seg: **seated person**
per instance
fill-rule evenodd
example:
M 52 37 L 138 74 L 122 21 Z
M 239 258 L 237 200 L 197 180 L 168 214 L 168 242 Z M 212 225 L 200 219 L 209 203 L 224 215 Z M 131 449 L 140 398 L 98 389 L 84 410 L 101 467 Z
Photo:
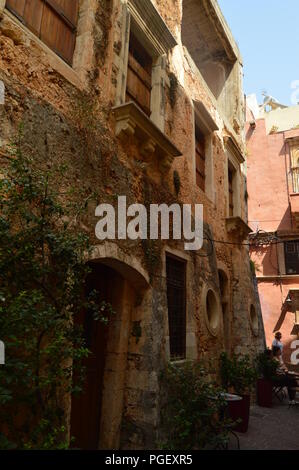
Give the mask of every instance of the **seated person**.
M 282 335 L 280 332 L 276 332 L 275 334 L 275 338 L 272 343 L 272 347 L 277 346 L 280 348 L 282 353 L 283 353 L 283 345 L 281 341 Z
M 278 346 L 273 346 L 272 351 L 273 359 L 278 362 L 278 366 L 276 372 L 276 376 L 272 378 L 274 385 L 279 386 L 286 386 L 288 391 L 289 401 L 290 404 L 296 404 L 295 399 L 296 391 L 295 389 L 297 385 L 296 379 L 288 374 L 288 370 L 284 363 L 283 364 L 281 348 Z

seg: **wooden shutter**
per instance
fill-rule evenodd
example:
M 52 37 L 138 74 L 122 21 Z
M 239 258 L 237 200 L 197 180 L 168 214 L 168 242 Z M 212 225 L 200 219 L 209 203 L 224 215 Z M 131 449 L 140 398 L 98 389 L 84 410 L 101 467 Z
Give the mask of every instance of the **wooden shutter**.
M 6 0 L 6 4 L 5 5 L 7 9 L 8 9 L 14 14 L 21 20 L 22 20 L 24 13 L 25 6 L 26 2 L 26 0 Z
M 71 65 L 75 46 L 76 34 L 76 29 L 78 14 L 78 8 L 79 0 L 7 0 L 6 7 L 13 13 L 35 34 L 46 44 L 62 58 Z
M 199 187 L 204 191 L 205 191 L 205 137 L 201 131 L 196 126 L 195 131 L 195 145 L 196 167 L 196 182 Z
M 289 241 L 285 242 L 284 246 L 285 250 L 285 256 L 286 274 L 299 274 L 299 240 L 292 240 L 294 241 Z
M 186 263 L 173 257 L 167 256 L 166 260 L 167 280 L 167 289 L 168 311 L 169 329 L 170 355 L 172 359 L 185 359 L 186 355 L 186 287 L 185 283 L 186 269 Z
M 151 113 L 150 106 L 152 82 L 151 76 L 152 72 L 152 59 L 144 48 L 131 32 L 129 47 L 128 66 L 126 92 L 126 101 L 134 101 L 149 117 Z
M 234 213 L 234 201 L 233 182 L 233 171 L 230 167 L 228 170 L 228 178 L 229 196 L 229 216 L 232 217 L 233 217 Z

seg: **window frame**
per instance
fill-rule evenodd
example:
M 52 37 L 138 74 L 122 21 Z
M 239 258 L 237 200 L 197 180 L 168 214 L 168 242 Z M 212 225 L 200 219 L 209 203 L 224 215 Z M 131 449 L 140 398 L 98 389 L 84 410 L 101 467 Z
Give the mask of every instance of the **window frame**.
M 125 102 L 134 101 L 135 104 L 140 107 L 145 114 L 150 118 L 152 112 L 151 105 L 151 100 L 153 77 L 153 67 L 154 59 L 147 50 L 144 46 L 138 39 L 135 34 L 133 30 L 130 30 L 128 60 L 126 83 L 126 95 Z M 139 101 L 137 97 L 132 94 L 130 89 L 128 86 L 129 79 L 133 74 L 149 93 L 149 105 L 147 106 Z M 138 48 L 141 54 L 145 53 L 144 56 L 146 58 L 146 62 L 148 62 L 148 70 L 147 70 L 134 55 L 131 51 L 132 49 L 138 52 Z M 141 76 L 137 70 L 138 67 L 141 68 L 144 73 L 150 76 L 150 83 L 147 83 L 147 79 Z M 134 67 L 133 60 L 138 64 L 134 71 Z
M 287 275 L 299 275 L 299 239 L 292 239 L 290 240 L 285 240 L 283 245 L 284 247 L 284 253 L 285 273 Z M 289 265 L 289 261 L 287 257 L 287 253 L 291 256 L 297 254 L 297 267 L 295 267 L 296 272 L 288 272 L 289 269 L 291 269 Z M 295 245 L 294 246 L 294 251 L 291 251 L 287 252 L 287 247 L 291 244 Z M 296 262 L 293 263 L 296 265 Z
M 196 178 L 196 185 L 204 192 L 206 192 L 206 149 L 207 145 L 206 144 L 206 137 L 202 131 L 197 123 L 195 121 L 195 156 Z M 203 172 L 202 174 L 200 166 L 198 163 L 198 158 L 203 161 L 203 165 L 204 167 Z M 203 155 L 199 150 L 198 152 L 198 148 L 201 144 Z M 198 178 L 201 179 L 202 185 L 198 182 Z
M 63 22 L 73 35 L 73 40 L 72 51 L 70 60 L 66 57 L 58 50 L 53 46 L 52 46 L 46 41 L 41 37 L 41 31 L 37 31 L 26 21 L 24 17 L 17 12 L 11 5 L 7 5 L 9 0 L 6 0 L 4 6 L 7 11 L 14 17 L 43 44 L 48 48 L 56 55 L 65 63 L 72 68 L 73 64 L 76 46 L 78 21 L 79 19 L 80 4 L 79 0 L 77 0 L 77 20 L 75 25 L 71 19 L 66 16 L 64 12 L 60 9 L 55 0 L 40 0 L 42 4 L 47 6 L 51 10 L 53 11 L 56 16 L 59 20 Z M 40 21 L 42 25 L 43 17 L 43 12 Z M 25 10 L 27 0 L 25 0 L 24 9 Z
M 288 144 L 289 142 L 289 159 L 290 173 L 290 177 L 289 181 L 290 191 L 294 194 L 298 194 L 299 192 L 299 141 L 298 137 L 287 140 Z
M 242 217 L 242 212 L 241 189 L 241 165 L 237 162 L 235 160 L 232 154 L 229 151 L 227 156 L 226 177 L 226 199 L 227 197 L 226 216 L 227 218 Z M 230 191 L 229 176 L 229 172 L 233 173 L 232 174 L 232 179 L 233 201 L 233 212 L 230 211 Z
M 214 180 L 214 159 L 213 140 L 215 133 L 219 129 L 214 119 L 205 105 L 202 101 L 192 100 L 193 108 L 193 152 L 194 158 L 193 168 L 194 174 L 194 183 L 206 196 L 211 202 L 215 203 L 216 199 L 216 190 Z M 198 128 L 203 135 L 205 140 L 205 179 L 204 190 L 197 185 L 196 145 L 196 128 Z
M 228 165 L 228 170 L 227 174 L 228 182 L 228 216 L 230 217 L 234 217 L 235 213 L 235 185 L 236 171 L 234 167 L 229 160 Z
M 121 24 L 120 39 L 121 47 L 120 51 L 115 51 L 113 63 L 117 69 L 115 98 L 114 103 L 114 109 L 117 109 L 126 103 L 126 88 L 128 63 L 129 41 L 131 30 L 149 54 L 153 59 L 152 74 L 152 85 L 150 105 L 150 116 L 146 117 L 154 123 L 159 130 L 164 134 L 165 124 L 165 88 L 169 81 L 166 71 L 167 57 L 168 51 L 178 44 L 159 13 L 153 3 L 143 0 L 128 0 L 121 3 Z
M 166 284 L 167 292 L 167 315 L 168 323 L 169 345 L 169 353 L 171 361 L 183 361 L 187 359 L 187 262 L 186 260 L 166 251 L 165 256 Z M 182 338 L 179 340 L 182 341 L 182 354 L 173 355 L 173 350 L 177 346 L 173 345 L 173 341 L 175 341 L 175 337 L 171 337 L 171 326 L 170 328 L 171 320 L 171 316 L 169 313 L 169 286 L 168 269 L 167 267 L 169 259 L 175 262 L 181 263 L 184 270 L 184 274 L 183 275 L 184 279 L 183 292 L 183 317 L 184 329 L 182 332 Z

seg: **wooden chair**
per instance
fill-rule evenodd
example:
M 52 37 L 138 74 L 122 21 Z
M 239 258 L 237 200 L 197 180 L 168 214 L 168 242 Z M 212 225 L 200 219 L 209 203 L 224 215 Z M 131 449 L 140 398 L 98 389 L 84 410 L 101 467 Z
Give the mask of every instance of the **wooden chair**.
M 279 401 L 281 403 L 283 402 L 287 395 L 286 394 L 285 386 L 283 385 L 273 385 L 272 391 L 273 395 L 273 397 L 276 397 Z

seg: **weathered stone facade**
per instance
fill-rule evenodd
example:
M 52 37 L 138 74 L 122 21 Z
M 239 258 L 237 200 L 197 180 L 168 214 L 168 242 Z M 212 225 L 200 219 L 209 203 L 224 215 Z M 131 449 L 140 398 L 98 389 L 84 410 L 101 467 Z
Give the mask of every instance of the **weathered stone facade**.
M 64 188 L 75 186 L 78 190 L 77 197 L 89 200 L 89 195 L 95 192 L 98 202 L 113 202 L 118 195 L 125 195 L 130 203 L 201 203 L 204 207 L 205 243 L 200 252 L 185 251 L 183 241 L 120 240 L 100 242 L 94 236 L 96 202 L 91 199 L 81 228 L 89 231 L 94 243 L 93 260 L 112 269 L 116 279 L 113 289 L 113 304 L 117 314 L 110 324 L 103 379 L 99 448 L 152 448 L 156 446 L 159 432 L 160 374 L 170 356 L 168 318 L 166 252 L 186 262 L 186 359 L 209 359 L 216 362 L 221 351 L 255 354 L 264 344 L 260 309 L 252 278 L 247 247 L 246 158 L 244 142 L 244 108 L 242 86 L 242 61 L 237 47 L 215 0 L 155 1 L 155 7 L 150 0 L 80 0 L 76 43 L 72 68 L 62 60 L 5 8 L 5 0 L 0 0 L 0 79 L 5 83 L 5 104 L 0 107 L 0 151 L 5 165 L 5 146 L 15 134 L 19 123 L 23 122 L 23 140 L 27 150 L 44 164 L 62 162 L 69 166 Z M 130 28 L 149 52 L 153 61 L 150 119 L 134 105 L 125 105 L 128 55 Z M 195 123 L 205 135 L 205 190 L 200 189 L 196 183 Z M 212 296 L 212 306 L 207 307 L 207 294 Z M 230 188 L 228 168 L 232 177 Z

